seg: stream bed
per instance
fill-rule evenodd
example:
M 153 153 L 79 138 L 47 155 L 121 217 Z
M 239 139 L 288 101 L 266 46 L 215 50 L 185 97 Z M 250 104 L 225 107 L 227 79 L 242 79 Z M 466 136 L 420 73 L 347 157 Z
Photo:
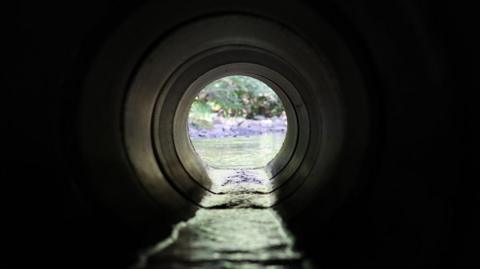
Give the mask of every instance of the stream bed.
M 284 134 L 277 133 L 254 137 L 218 138 L 193 139 L 192 143 L 199 154 L 215 164 L 217 168 L 211 174 L 216 175 L 212 180 L 212 191 L 218 193 L 204 196 L 202 203 L 210 208 L 199 208 L 191 219 L 178 223 L 173 227 L 171 235 L 150 249 L 144 252 L 139 264 L 135 268 L 155 269 L 160 268 L 182 269 L 191 268 L 199 269 L 224 268 L 240 269 L 247 268 L 251 269 L 262 268 L 276 269 L 299 268 L 311 268 L 301 252 L 295 248 L 293 236 L 288 232 L 283 221 L 278 213 L 265 205 L 271 204 L 274 195 L 267 192 L 271 189 L 271 180 L 262 175 L 262 169 L 258 168 L 259 164 L 265 165 L 279 150 L 283 142 Z M 249 150 L 245 151 L 246 144 Z

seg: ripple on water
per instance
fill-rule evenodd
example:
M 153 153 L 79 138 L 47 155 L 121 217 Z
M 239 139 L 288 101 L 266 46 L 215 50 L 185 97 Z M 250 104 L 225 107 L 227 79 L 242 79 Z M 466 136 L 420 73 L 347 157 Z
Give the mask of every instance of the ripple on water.
M 234 137 L 190 139 L 195 150 L 202 160 L 211 166 L 221 169 L 246 168 L 256 168 L 266 166 L 276 155 L 280 150 L 285 139 L 286 133 L 269 133 L 265 134 L 246 137 L 244 136 Z
M 279 216 L 274 210 L 268 209 L 236 208 L 238 209 L 199 209 L 193 218 L 176 226 L 174 233 L 176 238 L 167 244 L 160 244 L 149 252 L 148 263 L 148 268 L 156 268 L 162 264 L 171 268 L 259 268 L 301 268 L 302 254 L 294 250 L 292 237 L 287 233 Z

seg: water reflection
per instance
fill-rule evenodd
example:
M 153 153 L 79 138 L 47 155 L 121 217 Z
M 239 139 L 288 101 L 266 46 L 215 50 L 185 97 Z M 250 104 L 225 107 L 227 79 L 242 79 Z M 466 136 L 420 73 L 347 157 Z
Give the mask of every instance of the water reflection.
M 175 238 L 164 244 L 160 243 L 157 247 L 151 250 L 148 259 L 148 265 L 144 268 L 260 268 L 305 268 L 301 253 L 294 250 L 292 237 L 287 233 L 279 216 L 273 209 L 245 209 L 200 209 L 192 219 L 177 225 L 174 229 Z
M 246 137 L 233 137 L 211 138 L 192 138 L 191 140 L 195 150 L 202 160 L 210 166 L 218 169 L 251 168 L 256 168 L 263 167 L 274 158 L 281 148 L 285 138 L 285 133 L 266 133 L 268 134 Z
M 265 203 L 270 203 L 274 196 L 270 194 L 261 194 L 249 191 L 252 187 L 244 184 L 256 184 L 260 188 L 269 188 L 270 180 L 255 180 L 255 174 L 248 174 L 248 170 L 236 169 L 231 173 L 229 178 L 224 178 L 223 184 L 217 184 L 217 188 L 224 188 L 224 193 L 220 195 L 206 195 L 201 204 L 210 204 L 215 208 L 203 208 L 198 210 L 193 218 L 187 221 L 178 223 L 174 228 L 170 237 L 162 241 L 144 254 L 142 262 L 137 268 L 176 268 L 180 269 L 193 268 L 201 269 L 214 268 L 273 268 L 277 269 L 298 268 L 311 268 L 301 253 L 294 248 L 294 239 L 288 232 L 280 216 L 273 209 L 264 207 Z M 246 181 L 239 176 L 249 177 L 251 179 Z

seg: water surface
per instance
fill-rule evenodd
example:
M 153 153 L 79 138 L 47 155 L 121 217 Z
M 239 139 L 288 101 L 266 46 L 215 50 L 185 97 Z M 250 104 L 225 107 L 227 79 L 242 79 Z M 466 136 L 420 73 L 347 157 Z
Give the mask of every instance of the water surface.
M 283 144 L 285 137 L 285 133 L 270 133 L 266 134 L 247 137 L 234 137 L 212 138 L 192 138 L 191 141 L 195 150 L 202 160 L 212 167 L 221 169 L 230 168 L 256 168 L 263 167 L 276 156 Z

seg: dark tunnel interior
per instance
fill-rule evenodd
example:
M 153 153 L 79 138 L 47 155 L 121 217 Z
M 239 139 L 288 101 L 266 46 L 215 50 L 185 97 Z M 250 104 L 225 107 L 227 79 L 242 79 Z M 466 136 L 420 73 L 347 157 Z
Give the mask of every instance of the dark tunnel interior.
M 478 259 L 480 234 L 478 175 L 473 168 L 474 77 L 473 65 L 476 48 L 472 36 L 476 29 L 473 8 L 456 2 L 445 4 L 435 1 L 358 1 L 328 0 L 246 1 L 190 0 L 162 1 L 130 0 L 66 1 L 62 2 L 19 0 L 4 7 L 5 17 L 2 100 L 4 145 L 2 149 L 3 209 L 5 259 L 0 260 L 4 268 L 46 267 L 51 268 L 458 268 L 480 266 Z M 288 117 L 288 131 L 279 154 L 265 167 L 273 182 L 267 192 L 253 195 L 220 193 L 209 178 L 211 172 L 194 154 L 185 124 L 193 97 L 209 82 L 231 75 L 251 76 L 268 85 L 281 97 Z M 210 228 L 222 236 L 228 247 L 218 252 L 214 249 L 196 253 L 193 246 L 200 238 L 193 230 Z M 222 225 L 237 218 L 262 222 L 264 226 L 247 226 L 234 229 Z M 276 228 L 283 237 L 277 242 L 267 236 Z M 260 249 L 253 254 L 239 249 L 248 244 Z M 175 234 L 189 242 L 185 247 Z M 239 250 L 228 249 L 237 243 Z M 277 257 L 275 251 L 286 251 Z

